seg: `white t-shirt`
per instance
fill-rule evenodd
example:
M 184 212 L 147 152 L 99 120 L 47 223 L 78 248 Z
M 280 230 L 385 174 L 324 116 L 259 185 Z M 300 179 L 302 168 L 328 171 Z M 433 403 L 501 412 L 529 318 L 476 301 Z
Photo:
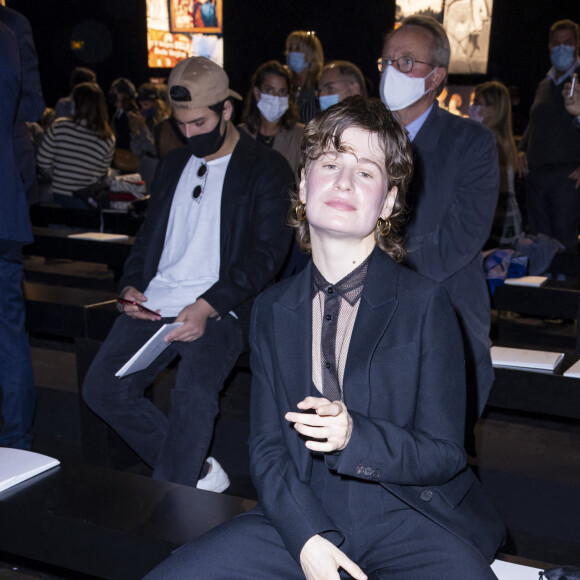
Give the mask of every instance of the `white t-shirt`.
M 202 159 L 192 156 L 182 173 L 174 195 L 168 223 L 164 246 L 156 275 L 150 282 L 145 292 L 148 299 L 146 306 L 154 311 L 160 308 L 162 317 L 175 317 L 185 307 L 193 303 L 219 279 L 220 259 L 220 242 L 221 198 L 225 174 L 232 154 L 207 162 Z M 197 199 L 193 199 L 193 191 L 199 184 L 202 188 L 202 193 Z M 202 177 L 197 176 L 201 165 L 207 165 L 207 170 Z

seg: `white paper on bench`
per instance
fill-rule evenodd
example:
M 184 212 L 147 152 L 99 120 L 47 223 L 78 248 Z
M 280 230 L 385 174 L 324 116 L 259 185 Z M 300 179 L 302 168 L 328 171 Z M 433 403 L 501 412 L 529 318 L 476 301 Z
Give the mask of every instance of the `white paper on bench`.
M 152 361 L 163 352 L 168 345 L 163 339 L 174 329 L 182 325 L 184 322 L 175 322 L 170 324 L 164 324 L 123 366 L 115 375 L 120 378 L 147 368 Z
M 493 571 L 499 580 L 538 580 L 540 569 L 498 560 L 494 560 L 491 565 Z
M 525 276 L 518 278 L 509 278 L 505 279 L 504 283 L 508 285 L 530 286 L 533 287 L 541 287 L 547 282 L 548 278 L 544 276 Z
M 86 233 L 71 234 L 66 237 L 73 239 L 79 239 L 97 241 L 107 242 L 114 241 L 121 241 L 130 239 L 128 235 L 120 234 L 115 234 L 95 232 L 84 232 Z
M 37 475 L 60 464 L 59 460 L 47 456 L 32 452 L 18 449 L 0 447 L 0 491 L 3 491 L 13 486 Z
M 579 360 L 566 370 L 563 374 L 563 376 L 573 378 L 580 378 L 580 360 Z
M 557 353 L 544 351 L 492 346 L 490 352 L 493 366 L 498 367 L 506 367 L 510 368 L 515 367 L 542 370 L 553 371 L 563 358 L 565 353 Z

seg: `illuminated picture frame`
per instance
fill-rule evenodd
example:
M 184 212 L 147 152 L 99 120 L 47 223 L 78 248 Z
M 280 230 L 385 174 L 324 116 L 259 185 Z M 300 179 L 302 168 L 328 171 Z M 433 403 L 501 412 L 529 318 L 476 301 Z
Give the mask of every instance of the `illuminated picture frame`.
M 223 31 L 222 0 L 169 0 L 170 29 L 172 33 L 192 33 L 221 34 Z

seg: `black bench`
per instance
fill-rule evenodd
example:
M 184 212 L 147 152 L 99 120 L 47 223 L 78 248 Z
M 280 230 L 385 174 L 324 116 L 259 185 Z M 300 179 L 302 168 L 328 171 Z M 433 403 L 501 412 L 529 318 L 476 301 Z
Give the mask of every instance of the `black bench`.
M 115 280 L 119 279 L 126 260 L 132 248 L 134 238 L 130 236 L 129 240 L 123 240 L 103 242 L 99 241 L 69 238 L 68 235 L 80 232 L 73 230 L 48 228 L 40 227 L 33 227 L 34 243 L 23 246 L 23 254 L 29 256 L 37 256 L 54 259 L 66 259 L 76 261 L 105 264 L 113 271 Z
M 59 467 L 19 485 L 0 493 L 0 552 L 17 556 L 110 580 L 130 580 L 140 578 L 171 554 L 173 550 L 218 525 L 254 507 L 255 502 L 236 497 L 206 492 L 189 487 L 154 480 L 144 477 L 86 465 L 64 463 Z

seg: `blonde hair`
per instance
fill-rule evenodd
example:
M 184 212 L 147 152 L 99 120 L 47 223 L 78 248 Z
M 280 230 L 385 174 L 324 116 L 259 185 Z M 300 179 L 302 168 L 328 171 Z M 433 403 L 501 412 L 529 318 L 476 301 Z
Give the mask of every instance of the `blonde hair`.
M 324 56 L 321 43 L 314 31 L 295 30 L 289 34 L 286 40 L 286 56 L 290 50 L 291 41 L 295 40 L 303 51 L 308 62 L 307 69 L 307 79 L 305 84 L 305 88 L 315 88 L 317 82 L 321 74 L 324 63 Z
M 514 163 L 517 154 L 515 144 L 512 127 L 511 100 L 509 92 L 506 86 L 502 83 L 498 81 L 489 81 L 476 86 L 474 93 L 475 98 L 479 97 L 484 100 L 485 104 L 492 109 L 492 113 L 485 125 L 501 138 L 501 144 L 510 163 Z

